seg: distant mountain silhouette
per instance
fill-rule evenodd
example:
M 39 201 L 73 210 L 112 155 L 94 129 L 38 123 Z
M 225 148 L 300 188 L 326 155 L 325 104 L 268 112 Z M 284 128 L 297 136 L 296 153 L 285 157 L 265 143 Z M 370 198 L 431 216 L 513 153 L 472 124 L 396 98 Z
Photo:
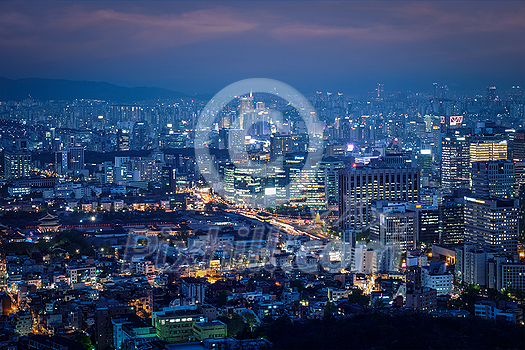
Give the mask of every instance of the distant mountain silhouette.
M 52 79 L 30 78 L 13 80 L 4 77 L 0 77 L 0 101 L 21 101 L 30 97 L 35 100 L 60 100 L 93 99 L 120 102 L 127 102 L 162 99 L 167 99 L 188 98 L 188 95 L 178 92 L 166 89 L 154 87 L 137 87 L 131 88 L 123 87 L 104 82 L 80 81 L 76 81 Z

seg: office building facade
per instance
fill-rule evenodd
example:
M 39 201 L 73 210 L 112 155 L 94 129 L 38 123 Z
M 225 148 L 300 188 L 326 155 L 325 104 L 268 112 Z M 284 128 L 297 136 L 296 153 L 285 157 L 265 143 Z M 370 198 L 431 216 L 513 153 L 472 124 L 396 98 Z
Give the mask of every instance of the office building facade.
M 470 154 L 469 141 L 467 136 L 451 135 L 443 139 L 442 144 L 441 167 L 441 182 L 443 190 L 448 191 L 452 191 L 458 188 L 470 188 Z
M 513 200 L 504 200 L 483 198 L 465 197 L 465 241 L 483 249 L 495 250 L 507 255 L 512 254 L 517 254 L 518 227 L 518 220 L 517 201 Z
M 507 160 L 500 160 L 498 161 L 485 161 L 472 163 L 471 177 L 472 179 L 472 194 L 478 197 L 490 197 L 506 199 L 510 199 L 514 197 L 515 191 L 515 169 L 514 162 Z
M 370 222 L 370 208 L 372 200 L 382 200 L 410 202 L 415 203 L 419 201 L 420 176 L 418 168 L 356 168 L 349 170 L 339 170 L 339 201 L 340 229 L 345 230 L 351 229 L 360 230 L 368 226 Z

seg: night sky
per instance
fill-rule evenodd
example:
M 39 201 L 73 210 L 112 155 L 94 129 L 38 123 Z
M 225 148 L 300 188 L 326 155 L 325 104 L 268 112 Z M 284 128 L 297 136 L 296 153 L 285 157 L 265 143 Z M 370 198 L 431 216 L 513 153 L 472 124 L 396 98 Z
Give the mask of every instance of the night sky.
M 103 81 L 125 86 L 157 86 L 188 93 L 214 93 L 237 80 L 256 77 L 278 79 L 305 93 L 320 91 L 362 92 L 373 91 L 378 82 L 384 83 L 387 91 L 401 90 L 430 91 L 433 82 L 454 86 L 459 90 L 482 90 L 489 84 L 504 89 L 525 83 L 525 1 L 486 1 L 372 2 L 321 2 L 299 1 L 283 2 L 239 1 L 180 2 L 96 1 L 90 2 L 0 1 L 0 75 L 13 79 L 32 77 Z

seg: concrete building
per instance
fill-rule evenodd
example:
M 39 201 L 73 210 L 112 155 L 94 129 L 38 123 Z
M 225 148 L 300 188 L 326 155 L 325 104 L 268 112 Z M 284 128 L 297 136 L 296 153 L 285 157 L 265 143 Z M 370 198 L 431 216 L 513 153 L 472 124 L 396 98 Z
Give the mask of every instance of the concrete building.
M 506 199 L 510 199 L 514 197 L 515 191 L 515 171 L 514 162 L 507 160 L 501 160 L 497 161 L 490 161 L 476 162 L 472 163 L 471 177 L 472 181 L 471 190 L 472 188 L 472 194 L 477 197 L 490 197 Z
M 195 322 L 202 322 L 206 321 L 202 312 L 195 306 L 183 306 L 179 307 L 174 307 L 166 308 L 161 311 L 155 312 L 152 315 L 152 324 L 157 330 L 157 335 L 163 340 L 169 343 L 175 343 L 188 342 L 194 340 L 193 329 Z
M 422 286 L 434 289 L 437 291 L 437 295 L 449 295 L 452 289 L 453 275 L 446 272 L 446 266 L 444 262 L 438 262 L 434 263 L 430 263 L 430 265 L 422 267 Z
M 68 149 L 68 169 L 76 170 L 79 169 L 83 169 L 85 168 L 84 159 L 84 148 L 82 147 L 72 147 Z
M 475 316 L 480 317 L 485 319 L 500 320 L 510 322 L 516 324 L 522 324 L 523 320 L 523 311 L 516 305 L 507 305 L 507 303 L 503 302 L 500 303 L 487 301 L 482 301 L 482 302 L 475 304 Z
M 66 274 L 71 284 L 83 282 L 91 282 L 96 276 L 96 266 L 72 266 L 66 268 Z
M 420 186 L 418 169 L 406 167 L 402 168 L 372 168 L 370 167 L 358 168 L 357 167 L 350 170 L 339 170 L 339 197 L 340 229 L 345 230 L 351 229 L 358 230 L 364 229 L 369 225 L 371 216 L 371 204 L 372 200 L 383 200 L 412 202 L 414 203 L 419 201 L 419 190 Z
M 130 315 L 117 316 L 111 319 L 113 331 L 113 345 L 114 349 L 119 350 L 125 346 L 127 342 L 139 339 L 161 340 L 157 336 L 157 331 L 154 326 L 149 325 L 142 319 L 134 314 L 128 314 Z
M 15 152 L 6 152 L 4 155 L 4 173 L 6 179 L 16 179 L 28 177 L 31 175 L 31 159 L 32 161 L 31 153 L 23 151 L 19 151 Z
M 498 250 L 505 254 L 517 254 L 518 227 L 517 216 L 517 201 L 513 200 L 505 200 L 469 197 L 465 197 L 465 242 L 471 243 L 481 248 L 488 249 Z
M 155 265 L 150 261 L 141 261 L 137 263 L 137 273 L 142 274 L 148 275 L 149 274 L 153 274 L 155 271 Z
M 460 135 L 449 135 L 443 139 L 442 143 L 441 166 L 441 178 L 442 188 L 446 191 L 451 191 L 457 188 L 470 188 L 470 166 L 469 143 L 468 136 Z
M 195 278 L 188 277 L 182 279 L 182 293 L 184 296 L 194 298 L 197 303 L 201 304 L 204 302 L 206 286 L 206 282 L 202 280 Z
M 457 244 L 463 244 L 464 240 L 465 227 L 464 216 L 464 198 L 445 197 L 442 204 L 439 207 L 439 233 L 440 235 L 439 242 L 446 245 Z
M 487 283 L 487 254 L 483 249 L 477 248 L 472 244 L 464 244 L 464 246 L 456 249 L 455 257 L 456 263 L 455 272 L 457 281 L 468 284 L 481 285 L 485 286 Z
M 196 341 L 203 341 L 204 339 L 215 338 L 213 339 L 222 338 L 226 338 L 227 334 L 227 328 L 226 324 L 217 320 L 206 322 L 195 322 L 193 326 L 193 333 Z
M 434 310 L 437 308 L 437 290 L 425 287 L 418 291 L 407 291 L 406 295 L 406 299 L 405 306 L 414 310 L 418 311 L 422 311 L 426 312 Z
M 390 202 L 383 200 L 381 201 L 372 201 L 371 210 L 370 235 L 370 239 L 378 243 L 382 246 L 393 245 L 398 246 L 403 250 L 415 249 L 418 239 L 418 234 L 419 230 L 418 221 L 418 212 L 408 209 L 408 203 L 403 202 L 401 203 Z

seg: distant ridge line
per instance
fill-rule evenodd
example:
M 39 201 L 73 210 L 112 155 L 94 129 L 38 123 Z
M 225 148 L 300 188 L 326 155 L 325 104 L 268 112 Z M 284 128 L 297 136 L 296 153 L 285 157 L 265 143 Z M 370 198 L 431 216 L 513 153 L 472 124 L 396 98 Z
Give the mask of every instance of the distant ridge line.
M 135 87 L 129 88 L 116 85 L 105 82 L 83 81 L 76 81 L 60 79 L 27 78 L 13 80 L 5 77 L 0 77 L 0 101 L 22 101 L 28 98 L 41 101 L 56 100 L 63 100 L 88 99 L 127 103 L 162 99 L 160 100 L 186 98 L 205 99 L 205 96 L 192 96 L 179 92 L 157 87 Z

